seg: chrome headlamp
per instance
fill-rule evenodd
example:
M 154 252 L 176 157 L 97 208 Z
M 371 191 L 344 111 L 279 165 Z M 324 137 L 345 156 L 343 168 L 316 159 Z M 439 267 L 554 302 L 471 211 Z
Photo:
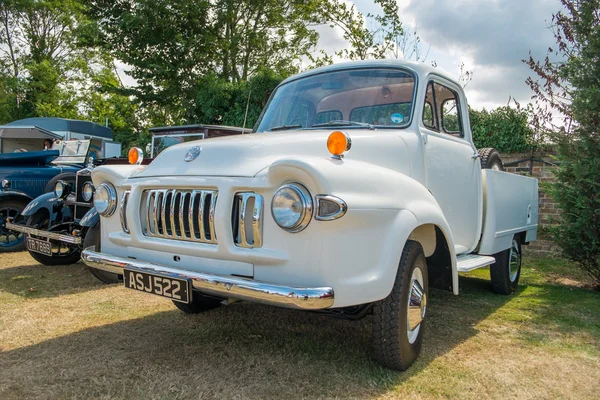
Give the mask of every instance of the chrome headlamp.
M 54 188 L 54 192 L 57 198 L 64 198 L 70 194 L 71 190 L 71 185 L 64 181 L 61 180 L 57 181 Z
M 272 215 L 276 223 L 283 229 L 292 233 L 301 231 L 306 228 L 312 217 L 313 211 L 313 204 L 311 196 L 307 189 L 303 186 L 297 183 L 291 183 L 283 186 L 276 191 L 271 202 L 271 209 Z
M 88 202 L 92 200 L 94 193 L 94 187 L 92 183 L 88 181 L 83 185 L 81 194 L 84 201 Z
M 102 183 L 95 191 L 93 198 L 94 206 L 100 215 L 107 217 L 111 216 L 115 212 L 117 203 L 117 194 L 116 190 L 112 184 L 108 183 Z

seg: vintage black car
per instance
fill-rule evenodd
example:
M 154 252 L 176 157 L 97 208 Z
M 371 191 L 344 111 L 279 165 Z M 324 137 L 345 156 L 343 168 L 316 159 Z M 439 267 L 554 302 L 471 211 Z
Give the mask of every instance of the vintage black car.
M 95 190 L 91 180 L 91 172 L 95 166 L 107 164 L 125 164 L 129 162 L 125 157 L 92 161 L 86 167 L 78 171 L 73 182 L 58 180 L 55 184 L 54 190 L 38 197 L 31 202 L 21 213 L 22 218 L 21 222 L 9 220 L 6 224 L 7 229 L 18 232 L 24 236 L 26 246 L 32 257 L 43 265 L 63 265 L 75 263 L 79 261 L 82 249 L 92 246 L 100 249 L 100 235 L 99 216 L 93 205 L 93 197 Z M 97 278 L 106 283 L 118 282 L 121 278 L 117 275 L 91 269 L 92 274 Z M 149 159 L 143 160 L 139 158 L 139 163 L 149 163 Z
M 8 219 L 26 221 L 22 216 L 23 209 L 34 199 L 45 193 L 52 191 L 58 181 L 74 183 L 76 172 L 83 167 L 88 156 L 90 140 L 73 140 L 71 141 L 63 141 L 55 145 L 55 150 L 51 150 L 36 152 L 10 153 L 0 155 L 0 177 L 2 185 L 0 192 L 0 252 L 20 251 L 25 249 L 24 237 L 22 233 L 10 230 L 5 226 Z

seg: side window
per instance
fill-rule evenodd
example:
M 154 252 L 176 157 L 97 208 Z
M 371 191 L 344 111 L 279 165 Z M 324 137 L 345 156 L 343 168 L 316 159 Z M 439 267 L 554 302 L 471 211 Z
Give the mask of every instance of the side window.
M 449 99 L 444 101 L 442 105 L 442 126 L 445 132 L 450 133 L 456 134 L 456 133 L 460 134 L 461 132 L 459 119 L 458 108 L 456 99 Z
M 433 87 L 433 82 L 429 82 L 427 89 L 425 102 L 423 110 L 423 124 L 428 128 L 434 130 L 439 130 L 435 113 L 435 106 L 434 108 L 435 101 Z
M 435 83 L 434 86 L 434 94 L 436 101 L 438 114 L 440 115 L 441 128 L 443 132 L 459 137 L 463 137 L 462 129 L 460 103 L 458 94 L 453 90 L 441 84 Z

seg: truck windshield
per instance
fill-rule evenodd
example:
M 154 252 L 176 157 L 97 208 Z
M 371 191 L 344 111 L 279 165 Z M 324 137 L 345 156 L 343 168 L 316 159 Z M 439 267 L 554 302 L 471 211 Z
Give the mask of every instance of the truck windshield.
M 363 128 L 381 128 L 386 127 L 401 128 L 409 126 L 413 107 L 415 83 L 413 74 L 404 70 L 388 68 L 364 68 L 334 71 L 310 76 L 291 81 L 278 87 L 272 96 L 257 126 L 256 132 L 277 131 L 296 129 L 330 129 L 334 127 Z
M 151 157 L 155 157 L 167 148 L 177 144 L 192 141 L 204 139 L 205 136 L 204 133 L 180 134 L 173 132 L 173 133 L 162 135 L 153 135 L 152 142 Z

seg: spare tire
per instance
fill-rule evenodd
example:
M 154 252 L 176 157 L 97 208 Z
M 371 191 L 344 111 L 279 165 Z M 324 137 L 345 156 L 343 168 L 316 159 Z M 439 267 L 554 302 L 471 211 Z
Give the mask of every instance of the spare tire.
M 484 169 L 489 169 L 501 171 L 504 171 L 504 167 L 501 159 L 500 154 L 496 149 L 492 148 L 483 148 L 478 151 L 480 156 L 481 168 Z
M 75 186 L 74 188 L 76 178 L 76 174 L 72 172 L 64 172 L 66 173 L 61 173 L 52 178 L 46 185 L 45 188 L 45 192 L 43 193 L 48 193 L 53 191 L 57 181 L 61 180 L 71 184 L 73 192 L 74 190 L 75 192 Z

